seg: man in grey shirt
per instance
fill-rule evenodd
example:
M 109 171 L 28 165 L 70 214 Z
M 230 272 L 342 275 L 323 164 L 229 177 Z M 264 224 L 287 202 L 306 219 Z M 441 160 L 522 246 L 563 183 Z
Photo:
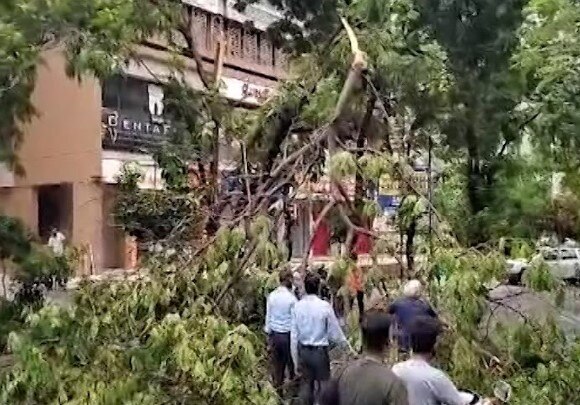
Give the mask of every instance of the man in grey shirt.
M 437 319 L 427 316 L 419 316 L 410 323 L 408 329 L 412 354 L 409 360 L 393 365 L 393 372 L 402 379 L 406 386 L 408 393 L 409 405 L 466 405 L 477 402 L 478 398 L 469 393 L 460 393 L 446 373 L 430 365 L 434 352 L 435 345 L 440 331 L 440 325 Z
M 407 392 L 402 382 L 391 370 L 389 366 L 383 363 L 384 353 L 389 340 L 390 318 L 387 313 L 379 310 L 366 311 L 361 327 L 362 331 L 363 351 L 362 357 L 348 365 L 336 375 L 323 393 L 320 403 L 322 405 L 408 405 Z

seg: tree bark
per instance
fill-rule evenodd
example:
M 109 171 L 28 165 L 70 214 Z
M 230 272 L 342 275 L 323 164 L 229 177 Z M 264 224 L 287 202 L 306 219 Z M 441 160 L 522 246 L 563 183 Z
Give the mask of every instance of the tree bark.
M 410 224 L 406 231 L 406 241 L 405 252 L 407 264 L 408 274 L 410 277 L 414 272 L 414 238 L 416 234 L 417 223 L 416 219 L 413 219 Z
M 483 210 L 484 206 L 481 196 L 480 189 L 481 189 L 482 181 L 479 153 L 475 131 L 472 124 L 466 129 L 466 139 L 468 155 L 467 164 L 467 193 L 471 211 L 473 215 Z
M 369 98 L 367 102 L 366 111 L 361 124 L 356 143 L 357 149 L 356 158 L 359 159 L 364 155 L 364 147 L 366 146 L 368 138 L 368 129 L 369 129 L 376 101 L 376 98 L 373 93 Z M 357 169 L 355 181 L 355 203 L 359 203 L 363 201 L 364 185 L 364 180 L 361 172 Z
M 3 290 L 4 298 L 7 299 L 7 289 L 6 280 L 7 276 L 6 272 L 6 268 L 4 264 L 4 260 L 2 259 L 0 259 L 0 269 L 2 272 L 2 286 Z

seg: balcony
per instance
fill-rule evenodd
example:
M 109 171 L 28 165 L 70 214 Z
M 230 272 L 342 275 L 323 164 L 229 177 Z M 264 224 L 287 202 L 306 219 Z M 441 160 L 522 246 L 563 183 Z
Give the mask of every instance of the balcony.
M 259 75 L 271 79 L 277 79 L 285 77 L 288 65 L 286 56 L 280 48 L 276 48 L 265 31 L 232 19 L 227 19 L 219 14 L 195 7 L 190 7 L 193 23 L 193 37 L 196 43 L 198 51 L 206 62 L 213 63 L 218 42 L 222 37 L 222 28 L 225 32 L 226 52 L 224 62 L 225 66 L 254 75 Z M 166 42 L 160 38 L 150 38 L 146 44 L 158 48 L 166 46 Z M 186 49 L 185 39 L 179 34 L 175 33 L 173 41 Z M 255 26 L 264 29 L 267 24 L 262 23 Z M 238 20 L 243 20 L 240 13 L 233 13 L 239 16 Z M 214 11 L 215 7 L 210 9 Z

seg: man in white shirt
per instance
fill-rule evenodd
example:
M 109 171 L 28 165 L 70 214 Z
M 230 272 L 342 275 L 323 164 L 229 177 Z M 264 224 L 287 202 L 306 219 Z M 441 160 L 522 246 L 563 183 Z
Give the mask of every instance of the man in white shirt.
M 64 243 L 66 239 L 64 235 L 59 231 L 57 229 L 53 228 L 51 232 L 51 236 L 49 238 L 48 242 L 48 246 L 53 252 L 57 256 L 62 256 L 64 253 Z
M 288 270 L 283 270 L 279 276 L 280 286 L 267 297 L 266 312 L 265 331 L 268 335 L 273 384 L 279 391 L 284 381 L 286 369 L 288 369 L 289 378 L 294 379 L 295 375 L 290 346 L 290 332 L 291 328 L 292 312 L 297 299 L 291 290 L 292 286 L 292 273 Z
M 395 364 L 391 370 L 404 382 L 408 392 L 409 405 L 467 405 L 473 403 L 474 396 L 460 392 L 445 372 L 430 365 L 430 362 L 434 356 L 434 350 L 441 328 L 438 320 L 429 316 L 418 316 L 410 322 L 408 329 L 412 354 L 409 360 Z
M 303 405 L 312 405 L 315 398 L 323 387 L 321 386 L 330 379 L 330 362 L 328 349 L 331 342 L 340 345 L 354 353 L 341 328 L 330 304 L 317 296 L 320 285 L 320 278 L 315 274 L 310 273 L 305 276 L 304 285 L 306 296 L 296 303 L 292 316 L 291 343 L 292 356 L 302 375 L 300 395 Z

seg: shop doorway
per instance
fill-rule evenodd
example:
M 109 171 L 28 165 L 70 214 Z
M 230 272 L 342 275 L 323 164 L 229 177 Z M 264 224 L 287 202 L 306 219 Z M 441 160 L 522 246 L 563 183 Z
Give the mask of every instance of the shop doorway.
M 44 243 L 49 239 L 51 229 L 55 228 L 61 231 L 69 241 L 72 235 L 73 219 L 73 191 L 72 184 L 67 183 L 62 184 L 38 186 L 37 191 L 38 221 L 38 235 Z

